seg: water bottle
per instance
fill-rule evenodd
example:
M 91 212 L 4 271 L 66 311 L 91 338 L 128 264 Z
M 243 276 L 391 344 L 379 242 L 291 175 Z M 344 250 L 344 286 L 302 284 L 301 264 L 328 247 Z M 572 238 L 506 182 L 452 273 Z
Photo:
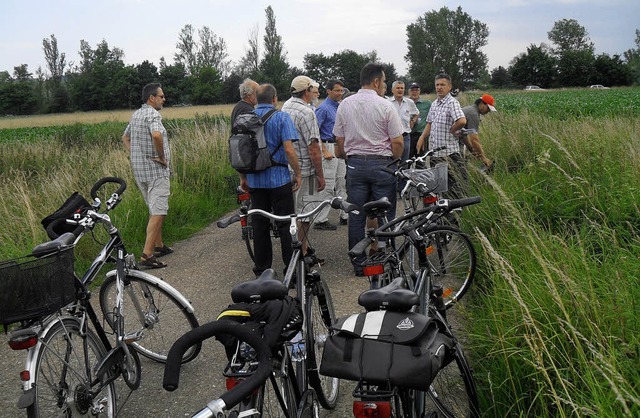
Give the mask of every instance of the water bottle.
M 292 361 L 297 362 L 304 360 L 306 357 L 306 351 L 305 344 L 302 338 L 302 333 L 299 331 L 293 338 L 290 342 L 291 346 L 291 355 Z

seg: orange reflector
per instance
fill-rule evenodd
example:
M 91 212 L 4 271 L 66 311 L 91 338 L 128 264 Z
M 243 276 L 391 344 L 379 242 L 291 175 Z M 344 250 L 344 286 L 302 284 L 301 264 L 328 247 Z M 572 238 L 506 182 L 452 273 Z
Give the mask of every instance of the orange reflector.
M 384 273 L 384 265 L 380 264 L 379 265 L 369 266 L 367 266 L 363 267 L 363 274 L 366 276 L 370 276 L 382 274 Z
M 250 194 L 248 193 L 243 193 L 238 195 L 238 200 L 241 201 L 245 201 L 250 200 Z
M 437 202 L 438 199 L 437 196 L 427 196 L 423 197 L 423 203 L 425 204 L 429 204 L 429 205 L 434 203 Z
M 354 401 L 353 406 L 353 412 L 355 418 L 390 418 L 391 412 L 390 402 L 378 402 L 358 401 Z
M 21 350 L 28 349 L 36 345 L 38 341 L 37 336 L 33 334 L 33 336 L 24 337 L 16 339 L 10 340 L 9 339 L 8 343 L 11 349 L 16 350 Z
M 434 251 L 435 250 L 433 245 L 431 245 L 426 248 L 426 254 L 427 256 L 431 255 Z
M 29 381 L 30 379 L 30 373 L 28 370 L 24 370 L 20 372 L 20 377 L 21 381 Z
M 449 288 L 445 288 L 444 290 L 443 288 L 443 295 L 442 295 L 444 299 L 448 299 L 453 293 L 453 289 Z

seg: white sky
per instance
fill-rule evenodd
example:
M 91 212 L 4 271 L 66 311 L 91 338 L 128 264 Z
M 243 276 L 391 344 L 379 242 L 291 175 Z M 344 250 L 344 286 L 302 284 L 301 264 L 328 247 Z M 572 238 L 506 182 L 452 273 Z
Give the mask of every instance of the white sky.
M 0 71 L 6 70 L 12 75 L 14 66 L 26 63 L 33 74 L 40 65 L 46 72 L 42 41 L 53 33 L 58 41 L 59 50 L 65 53 L 67 62 L 79 62 L 80 39 L 87 41 L 93 48 L 104 39 L 110 47 L 118 47 L 125 52 L 125 64 L 138 64 L 147 59 L 157 65 L 162 55 L 171 64 L 180 31 L 186 24 L 192 24 L 196 30 L 206 25 L 226 42 L 230 59 L 236 62 L 244 55 L 249 33 L 258 24 L 262 41 L 266 19 L 265 10 L 269 4 L 274 9 L 277 30 L 283 41 L 289 64 L 302 68 L 305 53 L 322 53 L 328 55 L 348 48 L 362 54 L 375 49 L 382 61 L 393 63 L 400 75 L 406 74 L 407 67 L 404 57 L 407 52 L 406 27 L 424 13 L 446 7 L 454 11 L 458 5 L 473 18 L 487 24 L 490 32 L 487 45 L 483 49 L 489 59 L 489 70 L 501 65 L 506 67 L 515 56 L 525 51 L 530 44 L 549 43 L 547 33 L 559 19 L 576 19 L 588 32 L 597 53 L 620 54 L 634 46 L 635 30 L 640 28 L 640 0 L 461 0 L 457 3 L 429 0 L 254 0 L 30 0 L 2 0 L 0 7 Z

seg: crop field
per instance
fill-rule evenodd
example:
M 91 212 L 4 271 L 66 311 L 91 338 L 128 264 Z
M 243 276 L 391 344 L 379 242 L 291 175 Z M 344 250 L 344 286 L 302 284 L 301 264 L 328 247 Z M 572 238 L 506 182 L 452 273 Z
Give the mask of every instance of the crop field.
M 479 133 L 486 155 L 497 162 L 491 176 L 479 172 L 477 161 L 469 160 L 471 193 L 482 195 L 483 201 L 463 212 L 462 226 L 471 236 L 478 253 L 478 268 L 470 294 L 454 308 L 464 319 L 464 341 L 477 383 L 484 417 L 640 417 L 640 273 L 640 88 L 616 88 L 608 90 L 493 91 L 498 111 L 484 117 Z M 132 111 L 0 119 L 0 260 L 18 256 L 46 238 L 38 220 L 55 210 L 73 190 L 85 193 L 98 178 L 108 175 L 121 176 L 133 185 L 129 163 L 119 139 Z M 167 242 L 183 239 L 208 224 L 236 204 L 229 182 L 237 178 L 227 161 L 230 107 L 163 109 L 173 153 L 172 212 L 165 225 Z M 133 186 L 114 216 L 130 248 L 141 248 L 147 208 Z M 463 105 L 471 104 L 483 92 L 469 92 L 457 97 Z M 81 257 L 92 252 L 80 250 Z

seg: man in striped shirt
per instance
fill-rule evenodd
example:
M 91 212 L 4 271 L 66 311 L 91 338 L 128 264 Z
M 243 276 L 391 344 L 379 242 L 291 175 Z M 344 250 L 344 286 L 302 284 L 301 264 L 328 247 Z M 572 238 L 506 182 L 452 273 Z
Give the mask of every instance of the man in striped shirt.
M 429 150 L 445 146 L 445 149 L 435 152 L 430 160 L 431 167 L 443 161 L 448 163 L 448 196 L 452 198 L 462 198 L 468 179 L 465 161 L 460 152 L 460 143 L 456 134 L 467 122 L 459 102 L 450 94 L 452 88 L 451 79 L 448 74 L 438 74 L 435 78 L 435 86 L 437 98 L 432 104 L 428 113 L 426 127 L 418 140 L 417 147 L 418 153 L 423 149 L 426 138 L 429 137 Z
M 335 155 L 340 158 L 346 158 L 347 172 L 347 192 L 350 202 L 362 207 L 367 202 L 387 197 L 393 205 L 389 217 L 395 217 L 396 197 L 396 179 L 393 175 L 380 170 L 396 159 L 401 157 L 403 150 L 403 125 L 392 103 L 381 96 L 386 89 L 386 78 L 382 65 L 369 63 L 362 68 L 360 75 L 361 88 L 358 93 L 343 100 L 338 108 L 333 132 L 336 137 Z M 364 213 L 354 214 L 352 211 L 349 215 L 348 230 L 349 249 L 364 238 L 366 217 Z M 352 260 L 356 276 L 362 276 L 362 264 L 363 259 Z

